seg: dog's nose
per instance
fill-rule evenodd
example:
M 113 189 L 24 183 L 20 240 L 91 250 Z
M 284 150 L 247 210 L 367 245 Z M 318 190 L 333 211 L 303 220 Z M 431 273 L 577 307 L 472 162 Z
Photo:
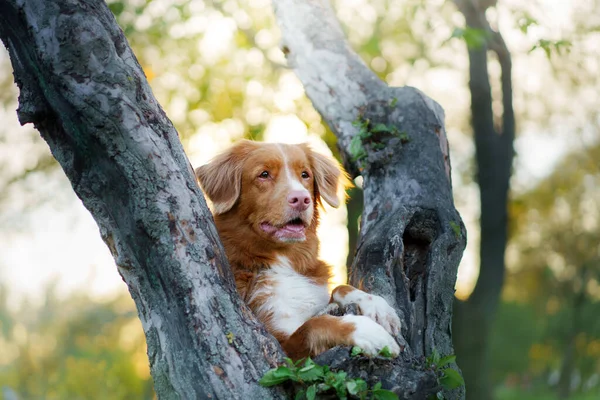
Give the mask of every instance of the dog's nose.
M 300 211 L 306 210 L 311 204 L 311 199 L 309 193 L 306 191 L 293 191 L 288 194 L 287 198 L 288 202 L 291 207 Z

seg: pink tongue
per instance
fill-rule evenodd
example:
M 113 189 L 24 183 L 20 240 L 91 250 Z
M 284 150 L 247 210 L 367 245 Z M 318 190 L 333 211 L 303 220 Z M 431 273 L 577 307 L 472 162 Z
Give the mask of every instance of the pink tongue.
M 287 231 L 295 233 L 300 233 L 304 231 L 304 226 L 300 224 L 289 224 L 280 229 Z
M 271 225 L 267 223 L 261 223 L 261 227 L 264 231 L 268 233 L 272 233 L 276 231 L 278 229 L 272 225 Z
M 265 232 L 269 234 L 284 235 L 304 235 L 305 227 L 301 224 L 290 224 L 286 225 L 281 228 L 278 228 L 268 223 L 261 223 L 261 229 Z

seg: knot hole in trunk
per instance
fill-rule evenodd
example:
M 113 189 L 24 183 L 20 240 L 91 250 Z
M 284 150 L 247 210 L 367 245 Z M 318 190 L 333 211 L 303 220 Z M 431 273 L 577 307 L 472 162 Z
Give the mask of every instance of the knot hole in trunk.
M 403 259 L 404 272 L 409 281 L 409 285 L 410 301 L 415 301 L 418 286 L 424 284 L 427 270 L 428 259 L 432 242 L 436 239 L 439 231 L 439 219 L 437 214 L 434 210 L 420 209 L 414 213 L 406 227 L 403 236 L 404 251 L 402 259 Z

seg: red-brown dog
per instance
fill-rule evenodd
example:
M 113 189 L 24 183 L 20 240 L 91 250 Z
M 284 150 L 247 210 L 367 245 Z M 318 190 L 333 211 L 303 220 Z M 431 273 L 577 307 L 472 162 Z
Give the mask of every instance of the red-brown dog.
M 337 208 L 340 203 L 338 192 L 348 184 L 347 176 L 336 161 L 314 152 L 306 145 L 271 144 L 248 141 L 242 141 L 208 163 L 196 169 L 196 175 L 205 193 L 213 203 L 215 222 L 233 271 L 239 293 L 259 319 L 281 344 L 286 353 L 293 359 L 316 355 L 339 344 L 359 346 L 365 354 L 374 355 L 387 346 L 394 356 L 399 355 L 399 346 L 390 334 L 400 334 L 400 321 L 396 313 L 382 297 L 368 294 L 348 285 L 337 286 L 329 296 L 328 283 L 331 275 L 329 266 L 317 258 L 319 244 L 316 232 L 318 221 L 318 206 L 322 200 Z M 343 306 L 356 303 L 362 315 L 347 315 L 340 317 L 328 315 L 314 316 L 331 302 L 336 302 Z

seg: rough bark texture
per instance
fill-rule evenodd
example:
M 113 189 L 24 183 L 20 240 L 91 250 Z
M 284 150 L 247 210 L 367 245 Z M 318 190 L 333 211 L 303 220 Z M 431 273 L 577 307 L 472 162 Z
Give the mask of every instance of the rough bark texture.
M 355 256 L 358 243 L 359 233 L 359 218 L 363 209 L 363 193 L 362 189 L 355 187 L 348 190 L 349 199 L 346 204 L 347 208 L 347 216 L 348 242 L 348 253 L 346 262 L 347 270 L 351 269 Z
M 283 398 L 285 394 L 277 389 L 270 390 L 259 387 L 257 380 L 283 356 L 279 346 L 255 320 L 236 294 L 226 259 L 211 217 L 175 130 L 154 98 L 143 73 L 123 34 L 104 2 L 100 0 L 0 0 L 0 37 L 9 51 L 20 93 L 18 114 L 21 124 L 34 123 L 69 178 L 74 190 L 94 217 L 136 304 L 146 334 L 150 364 L 156 392 L 161 399 L 182 398 L 250 398 L 254 399 Z
M 508 237 L 508 206 L 510 181 L 514 153 L 515 121 L 512 100 L 511 57 L 508 49 L 500 33 L 492 30 L 485 16 L 485 10 L 490 5 L 487 1 L 457 0 L 455 2 L 464 16 L 468 27 L 479 30 L 487 35 L 487 39 L 481 47 L 469 49 L 471 106 L 472 122 L 476 152 L 477 180 L 480 190 L 480 225 L 481 229 L 480 246 L 480 272 L 474 291 L 466 302 L 457 301 L 455 313 L 455 341 L 458 359 L 461 364 L 466 382 L 468 399 L 491 399 L 493 395 L 490 380 L 489 347 L 492 326 L 500 298 L 505 272 L 505 253 Z M 492 105 L 492 95 L 488 72 L 487 50 L 493 51 L 497 56 L 501 69 L 501 82 L 503 111 L 500 130 L 496 130 Z M 475 328 L 478 335 L 471 335 Z
M 402 332 L 406 342 L 403 356 L 386 370 L 332 353 L 342 351 L 335 348 L 318 359 L 333 361 L 357 376 L 369 368 L 368 373 L 380 374 L 385 382 L 393 382 L 393 390 L 403 398 L 421 399 L 439 389 L 428 373 L 421 371 L 414 361 L 430 354 L 434 348 L 444 355 L 453 353 L 451 329 L 452 306 L 457 268 L 466 242 L 465 229 L 453 204 L 447 141 L 445 136 L 443 111 L 438 104 L 413 87 L 390 88 L 375 75 L 348 46 L 338 22 L 326 0 L 274 0 L 276 16 L 282 31 L 284 51 L 291 66 L 300 78 L 310 99 L 338 138 L 338 145 L 348 170 L 354 175 L 360 173 L 364 178 L 364 208 L 356 257 L 350 272 L 350 282 L 385 297 L 398 310 L 403 322 Z M 360 143 L 367 155 L 357 160 L 352 145 L 359 130 L 353 122 L 367 122 L 370 128 L 383 123 L 390 132 L 373 135 Z M 446 398 L 463 398 L 464 389 L 446 393 Z

